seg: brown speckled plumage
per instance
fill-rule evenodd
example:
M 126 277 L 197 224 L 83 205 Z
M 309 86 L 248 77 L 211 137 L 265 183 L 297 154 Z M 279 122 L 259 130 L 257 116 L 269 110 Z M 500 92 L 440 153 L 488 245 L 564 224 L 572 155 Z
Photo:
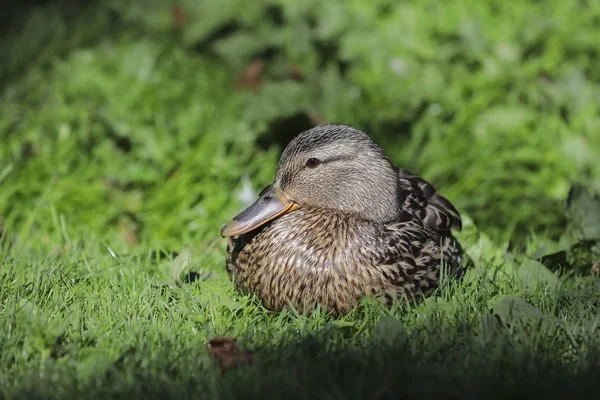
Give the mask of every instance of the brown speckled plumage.
M 315 128 L 300 135 L 291 142 L 282 155 L 274 185 L 280 185 L 300 204 L 300 208 L 277 218 L 249 232 L 229 238 L 227 249 L 227 271 L 238 289 L 255 294 L 268 309 L 281 310 L 291 304 L 300 311 L 309 311 L 318 304 L 336 314 L 347 313 L 366 295 L 381 295 L 389 302 L 403 294 L 418 298 L 430 295 L 439 283 L 441 258 L 450 270 L 456 270 L 462 260 L 461 249 L 449 229 L 461 229 L 461 219 L 455 208 L 422 178 L 391 166 L 383 151 L 363 133 L 346 126 L 335 125 Z M 305 171 L 305 158 L 315 156 L 332 162 L 334 166 L 322 165 L 323 170 Z M 316 191 L 332 191 L 322 195 Z M 355 196 L 347 202 L 348 196 Z

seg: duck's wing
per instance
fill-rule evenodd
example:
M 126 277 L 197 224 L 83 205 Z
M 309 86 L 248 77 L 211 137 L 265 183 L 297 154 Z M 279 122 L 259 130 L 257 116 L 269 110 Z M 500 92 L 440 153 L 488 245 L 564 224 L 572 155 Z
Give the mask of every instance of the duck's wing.
M 390 285 L 385 294 L 386 301 L 390 304 L 396 296 L 404 293 L 418 297 L 429 296 L 438 286 L 441 274 L 440 269 L 442 262 L 445 267 L 444 273 L 455 278 L 461 277 L 464 272 L 462 265 L 464 255 L 461 246 L 451 233 L 446 234 L 423 225 L 412 216 L 408 216 L 404 213 L 406 217 L 396 223 L 388 224 L 382 236 L 383 242 L 382 250 L 377 261 L 377 268 Z
M 459 231 L 462 229 L 462 223 L 460 215 L 454 206 L 444 197 L 437 193 L 434 187 L 428 182 L 419 176 L 402 169 L 396 168 L 398 174 L 400 195 L 403 202 L 403 209 L 432 228 L 441 231 L 448 231 L 452 229 Z

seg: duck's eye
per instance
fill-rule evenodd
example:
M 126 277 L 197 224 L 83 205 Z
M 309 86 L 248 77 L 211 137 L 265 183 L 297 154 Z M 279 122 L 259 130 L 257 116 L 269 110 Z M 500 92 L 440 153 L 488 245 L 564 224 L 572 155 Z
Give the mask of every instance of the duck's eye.
M 306 163 L 306 166 L 310 168 L 314 168 L 316 167 L 321 163 L 319 159 L 315 158 L 309 158 Z

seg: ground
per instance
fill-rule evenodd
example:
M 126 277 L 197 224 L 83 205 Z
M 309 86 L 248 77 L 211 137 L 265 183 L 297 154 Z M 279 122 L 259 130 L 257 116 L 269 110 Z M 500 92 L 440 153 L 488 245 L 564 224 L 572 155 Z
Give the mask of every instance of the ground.
M 239 0 L 217 3 L 182 0 L 178 2 L 104 2 L 80 8 L 49 1 L 15 14 L 0 43 L 0 159 L 0 390 L 4 398 L 138 397 L 283 398 L 559 398 L 597 398 L 600 393 L 600 282 L 597 277 L 600 204 L 593 194 L 600 192 L 600 74 L 595 66 L 600 55 L 600 6 L 594 2 L 463 1 L 309 1 L 273 0 L 251 6 Z M 456 235 L 475 264 L 463 281 L 445 280 L 437 294 L 418 306 L 402 303 L 388 309 L 369 297 L 346 317 L 333 318 L 321 313 L 269 312 L 253 298 L 236 294 L 224 269 L 225 244 L 219 229 L 272 179 L 280 152 L 290 138 L 307 127 L 328 122 L 349 124 L 370 133 L 397 165 L 429 179 L 461 212 L 465 228 Z M 214 337 L 237 338 L 234 355 L 226 358 Z

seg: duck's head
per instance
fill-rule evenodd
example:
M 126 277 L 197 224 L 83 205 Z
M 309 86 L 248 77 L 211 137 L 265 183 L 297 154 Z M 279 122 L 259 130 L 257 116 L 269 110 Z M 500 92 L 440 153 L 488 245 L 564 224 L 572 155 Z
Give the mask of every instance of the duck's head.
M 266 188 L 259 196 L 258 200 L 229 222 L 221 231 L 221 236 L 236 236 L 251 231 L 276 218 L 302 207 L 316 207 L 327 208 L 354 215 L 359 218 L 380 223 L 389 222 L 397 217 L 400 209 L 398 197 L 398 176 L 382 149 L 377 145 L 364 133 L 348 126 L 340 125 L 325 125 L 304 132 L 295 137 L 284 150 L 279 162 L 274 183 Z

